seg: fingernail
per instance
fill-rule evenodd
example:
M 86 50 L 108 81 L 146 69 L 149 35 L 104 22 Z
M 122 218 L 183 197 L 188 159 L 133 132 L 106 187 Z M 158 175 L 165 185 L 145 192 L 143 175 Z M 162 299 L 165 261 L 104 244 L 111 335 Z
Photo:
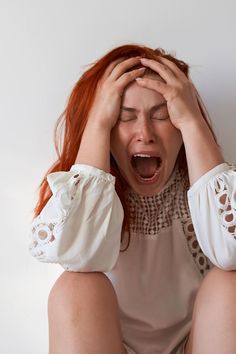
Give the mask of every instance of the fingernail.
M 135 79 L 137 80 L 136 81 L 142 82 L 141 81 L 144 79 L 139 77 Z

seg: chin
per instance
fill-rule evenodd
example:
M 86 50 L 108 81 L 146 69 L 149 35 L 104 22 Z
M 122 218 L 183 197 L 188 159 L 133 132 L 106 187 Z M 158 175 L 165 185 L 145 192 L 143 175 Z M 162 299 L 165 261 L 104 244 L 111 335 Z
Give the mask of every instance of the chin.
M 147 187 L 143 186 L 144 187 L 140 187 L 132 188 L 133 191 L 138 194 L 144 196 L 153 196 L 159 193 L 163 187 L 164 186 L 153 187 L 149 187 L 151 186 Z

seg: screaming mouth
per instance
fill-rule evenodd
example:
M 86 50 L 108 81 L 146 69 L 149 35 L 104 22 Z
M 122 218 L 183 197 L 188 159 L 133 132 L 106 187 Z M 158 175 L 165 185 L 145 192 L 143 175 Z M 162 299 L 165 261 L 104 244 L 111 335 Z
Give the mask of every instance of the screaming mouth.
M 146 154 L 134 154 L 131 159 L 131 164 L 133 168 L 136 175 L 138 175 L 139 179 L 143 180 L 144 181 L 150 181 L 154 179 L 158 173 L 162 162 L 162 159 L 158 156 L 153 156 Z

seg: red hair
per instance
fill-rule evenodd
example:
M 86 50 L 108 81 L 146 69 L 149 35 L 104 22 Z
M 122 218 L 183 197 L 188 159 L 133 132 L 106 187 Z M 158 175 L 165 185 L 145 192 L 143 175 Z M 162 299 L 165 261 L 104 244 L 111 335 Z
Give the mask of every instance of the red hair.
M 75 162 L 80 145 L 82 136 L 87 122 L 87 118 L 95 97 L 96 88 L 99 81 L 103 75 L 108 65 L 112 62 L 119 58 L 126 58 L 140 56 L 156 60 L 158 55 L 164 57 L 175 63 L 181 71 L 183 71 L 188 78 L 189 72 L 189 66 L 184 62 L 167 53 L 162 48 L 152 49 L 144 46 L 131 44 L 118 47 L 112 50 L 98 60 L 86 71 L 85 71 L 76 84 L 69 98 L 68 103 L 64 111 L 57 121 L 54 132 L 54 143 L 58 158 L 52 166 L 48 170 L 44 176 L 42 181 L 39 186 L 39 196 L 38 201 L 34 210 L 34 217 L 38 216 L 52 194 L 51 190 L 46 179 L 48 174 L 57 171 L 69 171 L 71 167 Z M 129 214 L 125 199 L 124 191 L 128 185 L 121 175 L 117 166 L 111 155 L 111 172 L 116 178 L 115 188 L 124 208 L 125 214 L 123 225 L 123 229 L 129 229 Z M 177 159 L 179 165 L 185 176 L 187 176 L 187 164 L 184 146 L 182 146 Z M 208 125 L 215 139 L 215 135 L 208 121 L 208 116 L 199 97 L 197 97 L 202 114 Z M 61 141 L 61 132 L 63 132 L 62 150 L 59 152 L 59 145 Z

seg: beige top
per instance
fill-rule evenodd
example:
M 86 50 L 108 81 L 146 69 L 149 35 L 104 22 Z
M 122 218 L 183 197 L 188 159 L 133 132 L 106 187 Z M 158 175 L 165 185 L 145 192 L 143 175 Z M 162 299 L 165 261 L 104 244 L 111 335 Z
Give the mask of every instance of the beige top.
M 30 253 L 42 262 L 53 262 L 61 264 L 66 270 L 87 272 L 92 271 L 103 271 L 110 278 L 116 291 L 120 308 L 120 316 L 124 342 L 137 353 L 148 354 L 160 353 L 169 354 L 180 343 L 190 330 L 194 300 L 201 281 L 213 264 L 223 269 L 230 270 L 236 269 L 236 171 L 227 162 L 217 166 L 203 176 L 189 189 L 179 170 L 175 169 L 167 184 L 160 193 L 151 197 L 140 196 L 133 192 L 126 194 L 131 214 L 135 220 L 131 225 L 131 241 L 128 249 L 124 252 L 120 252 L 120 237 L 123 214 L 122 207 L 114 188 L 115 177 L 93 167 L 84 165 L 73 165 L 70 171 L 48 174 L 48 181 L 53 195 L 40 214 L 32 223 Z M 126 246 L 127 236 L 121 246 L 122 250 Z

